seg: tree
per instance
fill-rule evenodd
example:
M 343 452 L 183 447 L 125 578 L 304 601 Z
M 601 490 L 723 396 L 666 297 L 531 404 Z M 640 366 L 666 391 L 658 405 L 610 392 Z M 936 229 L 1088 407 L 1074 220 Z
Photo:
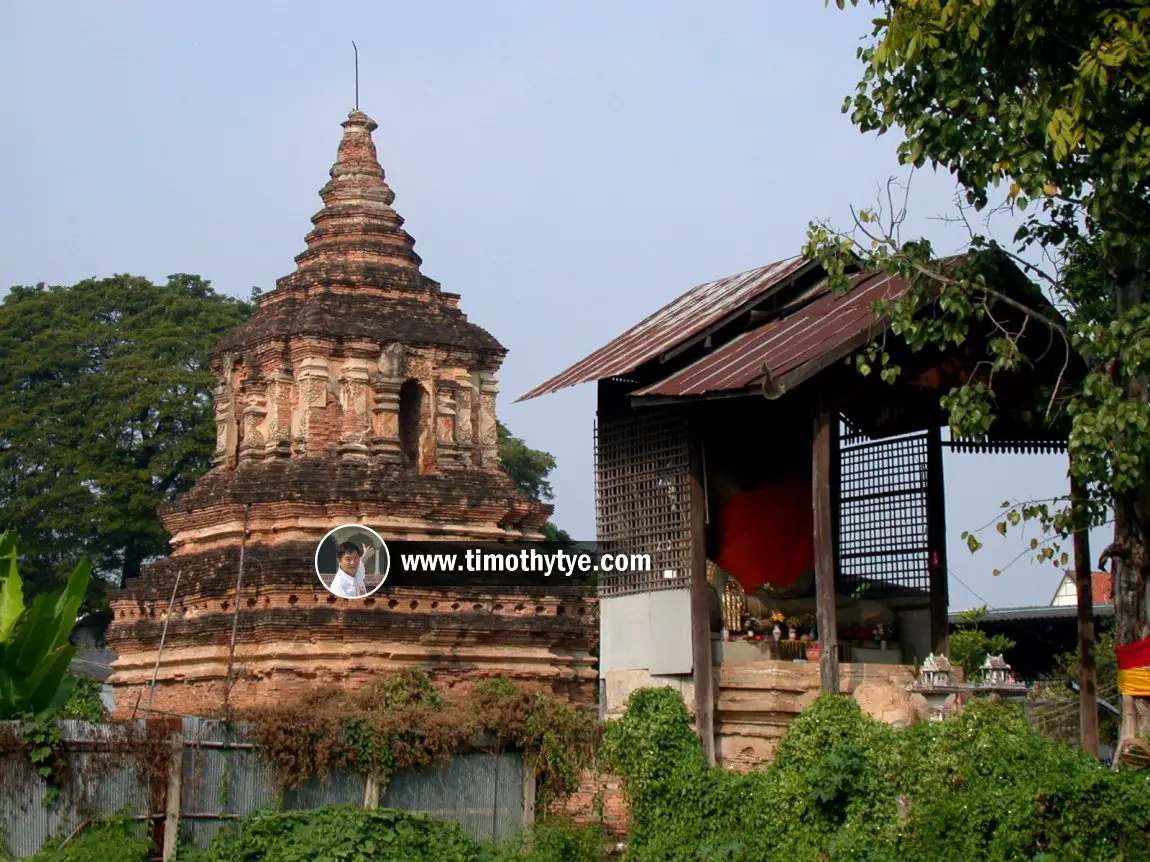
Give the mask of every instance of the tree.
M 85 559 L 78 564 L 60 595 L 41 593 L 28 607 L 25 603 L 22 580 L 16 567 L 16 538 L 10 532 L 0 535 L 0 686 L 0 720 L 41 717 L 60 708 L 69 700 L 77 680 L 69 674 L 69 664 L 77 651 L 70 639 L 81 603 L 86 594 L 92 565 Z
M 131 275 L 85 280 L 73 286 L 14 287 L 0 306 L 0 523 L 18 536 L 30 591 L 49 589 L 83 556 L 92 558 L 97 575 L 91 602 L 99 604 L 101 584 L 119 584 L 138 574 L 144 562 L 167 551 L 167 536 L 157 516 L 157 507 L 173 499 L 208 468 L 215 444 L 210 353 L 221 337 L 250 314 L 251 304 L 215 293 L 199 276 L 177 274 L 161 286 Z
M 502 422 L 497 422 L 498 452 L 503 467 L 521 490 L 536 502 L 549 503 L 555 498 L 548 477 L 557 465 L 555 459 L 550 453 L 532 449 L 521 439 L 513 436 Z M 541 530 L 549 541 L 570 541 L 570 536 L 549 520 Z
M 1004 205 L 1029 214 L 1010 248 L 1001 247 L 972 230 L 972 256 L 959 264 L 937 260 L 927 241 L 903 243 L 897 234 L 902 211 L 860 210 L 850 235 L 813 224 L 806 252 L 825 261 L 836 287 L 845 287 L 844 270 L 851 260 L 904 276 L 912 286 L 900 300 L 875 305 L 911 347 L 965 342 L 973 325 L 990 324 L 998 328 L 985 361 L 991 375 L 1035 360 L 1018 348 L 1025 326 L 1044 328 L 1066 356 L 1076 347 L 1090 366 L 1084 381 L 1050 394 L 1049 411 L 1063 406 L 1070 418 L 1071 472 L 1087 496 L 1080 507 L 1031 507 L 1008 515 L 1011 524 L 1028 515 L 1062 537 L 1088 522 L 1098 525 L 1113 508 L 1116 536 L 1102 556 L 1113 563 L 1117 588 L 1116 633 L 1121 645 L 1150 635 L 1144 596 L 1150 564 L 1150 314 L 1145 277 L 1150 251 L 1150 127 L 1144 107 L 1150 94 L 1150 3 L 1073 0 L 866 0 L 878 11 L 870 44 L 859 50 L 863 77 L 843 108 L 863 133 L 901 129 L 900 162 L 919 168 L 927 163 L 953 172 L 973 209 L 987 208 L 994 188 L 1006 183 Z M 999 408 L 984 376 L 954 390 L 944 398 L 954 432 L 984 438 Z M 1064 323 L 1033 302 L 1006 293 L 987 257 L 1008 255 L 1041 284 L 1063 313 Z M 872 350 L 862 363 L 891 379 L 899 373 L 881 350 Z M 1150 706 L 1138 703 L 1138 732 L 1150 734 Z M 1039 250 L 1054 266 L 1038 265 L 1022 256 Z M 1070 262 L 1071 278 L 1059 268 Z
M 985 617 L 988 609 L 984 607 L 968 610 L 960 613 L 957 627 L 950 635 L 950 651 L 953 662 L 962 667 L 967 682 L 981 678 L 981 667 L 989 655 L 1002 655 L 1016 646 L 1016 642 L 1001 634 L 989 635 L 978 626 Z

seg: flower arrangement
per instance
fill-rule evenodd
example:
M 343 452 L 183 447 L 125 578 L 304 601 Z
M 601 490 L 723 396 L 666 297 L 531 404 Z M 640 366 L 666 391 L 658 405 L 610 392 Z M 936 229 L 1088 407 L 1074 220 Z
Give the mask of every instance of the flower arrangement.
M 893 627 L 886 624 L 881 623 L 876 625 L 872 633 L 874 639 L 881 642 L 893 640 Z

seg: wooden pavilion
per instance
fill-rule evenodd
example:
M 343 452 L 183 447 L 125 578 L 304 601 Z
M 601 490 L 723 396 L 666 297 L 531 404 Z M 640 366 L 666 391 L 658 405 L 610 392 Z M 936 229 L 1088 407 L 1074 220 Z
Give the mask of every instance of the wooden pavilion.
M 617 714 L 635 687 L 671 684 L 682 690 L 710 757 L 735 766 L 768 761 L 787 723 L 822 690 L 856 693 L 863 684 L 904 693 L 915 666 L 930 654 L 948 653 L 948 578 L 943 473 L 943 448 L 967 452 L 1065 452 L 1065 431 L 1046 421 L 1041 396 L 1076 365 L 1041 326 L 1024 327 L 1022 350 L 1038 359 L 1023 370 L 987 376 L 985 345 L 993 333 L 990 321 L 954 349 L 911 351 L 873 311 L 873 301 L 899 296 L 909 285 L 898 277 L 855 269 L 849 293 L 832 293 L 817 262 L 794 258 L 695 287 L 590 355 L 521 397 L 525 400 L 585 382 L 597 382 L 596 459 L 597 538 L 600 548 L 652 554 L 652 571 L 600 577 L 601 709 Z M 989 438 L 976 442 L 949 439 L 940 396 L 973 380 L 991 384 L 1001 413 Z M 807 554 L 814 576 L 775 595 L 774 586 L 735 572 L 726 587 L 716 561 L 735 557 L 748 569 L 783 567 L 797 549 L 795 568 Z M 854 356 L 878 339 L 902 372 L 893 384 L 859 373 Z M 774 640 L 772 621 L 780 617 L 814 628 L 821 653 L 817 661 L 804 662 L 805 643 Z M 736 501 L 754 496 L 776 507 L 757 522 L 743 514 L 741 533 L 723 520 Z M 998 288 L 1034 303 L 1037 290 L 1011 263 L 1001 262 Z M 744 628 L 767 632 L 747 640 Z M 891 706 L 888 721 L 905 717 Z M 999 308 L 1000 323 L 1012 312 Z

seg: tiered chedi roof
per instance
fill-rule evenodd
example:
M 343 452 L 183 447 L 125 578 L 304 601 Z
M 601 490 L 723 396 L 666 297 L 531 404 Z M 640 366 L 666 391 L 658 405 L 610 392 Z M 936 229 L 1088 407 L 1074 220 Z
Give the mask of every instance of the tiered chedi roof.
M 262 298 L 252 317 L 222 340 L 214 357 L 217 440 L 213 469 L 160 515 L 171 537 L 172 555 L 151 566 L 114 601 L 109 643 L 120 654 L 113 683 L 119 686 L 118 708 L 129 708 L 151 677 L 168 602 L 180 576 L 157 677 L 156 707 L 186 711 L 219 707 L 225 680 L 230 705 L 281 700 L 303 678 L 360 681 L 381 669 L 409 663 L 438 667 L 446 676 L 469 676 L 476 664 L 512 675 L 593 691 L 594 614 L 563 590 L 496 601 L 446 601 L 427 595 L 348 601 L 328 595 L 316 579 L 312 563 L 317 542 L 334 526 L 363 522 L 388 539 L 536 539 L 552 508 L 527 499 L 500 467 L 496 446 L 496 374 L 507 351 L 489 333 L 467 320 L 453 295 L 422 274 L 412 238 L 404 229 L 370 135 L 378 126 L 367 114 L 353 110 L 343 124 L 343 137 L 296 270 Z M 248 561 L 237 596 L 240 559 Z M 450 660 L 441 655 L 444 641 L 453 643 Z M 233 622 L 238 626 L 234 653 L 230 644 Z
M 469 321 L 458 307 L 458 295 L 447 293 L 420 272 L 420 262 L 378 160 L 371 134 L 378 126 L 366 114 L 354 110 L 348 117 L 330 180 L 320 192 L 324 207 L 315 215 L 295 272 L 279 280 L 276 289 L 262 298 L 252 318 L 224 339 L 215 354 L 217 429 L 216 469 L 164 513 L 177 553 L 192 529 L 198 546 L 207 539 L 202 521 L 207 505 L 301 501 L 336 505 L 362 504 L 357 511 L 397 539 L 406 534 L 505 538 L 521 531 L 532 532 L 544 523 L 551 509 L 524 499 L 498 465 L 495 412 L 496 374 L 507 351 L 487 332 Z M 441 530 L 426 522 L 429 517 L 444 523 Z

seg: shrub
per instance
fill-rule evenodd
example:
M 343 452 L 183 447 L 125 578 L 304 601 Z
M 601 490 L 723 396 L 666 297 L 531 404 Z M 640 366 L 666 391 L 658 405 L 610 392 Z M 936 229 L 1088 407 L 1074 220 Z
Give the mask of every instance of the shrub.
M 67 719 L 76 719 L 91 722 L 102 722 L 108 719 L 108 711 L 102 700 L 102 684 L 94 680 L 79 677 L 69 698 L 61 708 L 59 717 Z
M 1044 859 L 1150 860 L 1150 773 L 1127 770 L 1112 773 L 1087 756 L 1033 731 L 1017 706 L 977 700 L 955 719 L 898 730 L 868 717 L 849 699 L 825 695 L 792 722 L 769 769 L 743 776 L 707 765 L 679 694 L 670 688 L 635 692 L 622 719 L 608 727 L 605 744 L 609 765 L 621 775 L 630 810 L 629 859 L 743 862 L 853 860 L 872 862 Z M 900 796 L 908 810 L 900 817 Z
M 352 862 L 371 862 L 385 858 L 406 860 L 410 862 L 476 862 L 480 859 L 478 846 L 455 824 L 388 809 L 368 811 L 349 805 L 332 805 L 312 811 L 260 812 L 242 820 L 238 832 L 220 837 L 212 846 L 208 857 L 211 862 Z
M 384 859 L 406 862 L 596 862 L 600 859 L 598 834 L 594 829 L 568 826 L 562 823 L 540 825 L 533 831 L 534 847 L 529 852 L 521 839 L 499 843 L 476 841 L 464 833 L 458 824 L 388 809 L 368 811 L 349 805 L 332 805 L 312 811 L 261 812 L 240 820 L 238 831 L 218 836 L 207 854 L 207 862 L 376 862 Z
M 486 842 L 481 845 L 485 854 L 483 862 L 599 862 L 603 857 L 604 836 L 599 828 L 591 825 L 579 825 L 560 819 L 552 819 L 538 823 L 528 831 L 531 837 L 530 850 L 522 837 L 500 842 Z
M 146 862 L 153 847 L 152 841 L 143 835 L 143 829 L 123 819 L 116 818 L 89 826 L 62 847 L 58 841 L 48 841 L 29 862 Z

